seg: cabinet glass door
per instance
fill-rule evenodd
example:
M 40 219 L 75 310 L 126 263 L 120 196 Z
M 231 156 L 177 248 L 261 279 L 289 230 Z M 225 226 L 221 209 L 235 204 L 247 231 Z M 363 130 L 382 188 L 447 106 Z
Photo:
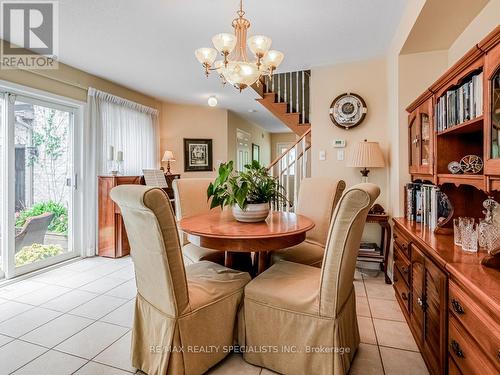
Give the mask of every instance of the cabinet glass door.
M 410 172 L 414 173 L 418 172 L 419 158 L 419 139 L 417 126 L 417 122 L 416 118 L 412 118 L 414 119 L 410 119 L 409 129 L 410 145 L 409 161 L 410 167 Z
M 492 80 L 491 86 L 492 90 L 491 95 L 491 158 L 496 159 L 500 158 L 500 69 L 495 75 Z
M 420 125 L 421 123 L 420 132 L 420 140 L 421 145 L 420 154 L 420 166 L 427 170 L 430 164 L 430 160 L 431 150 L 430 151 L 431 143 L 431 138 L 430 119 L 429 115 L 425 113 L 420 113 Z

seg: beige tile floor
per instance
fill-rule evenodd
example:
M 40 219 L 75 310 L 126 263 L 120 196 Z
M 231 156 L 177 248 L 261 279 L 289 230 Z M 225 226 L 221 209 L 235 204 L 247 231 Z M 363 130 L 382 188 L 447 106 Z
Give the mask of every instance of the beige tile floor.
M 135 369 L 130 366 L 130 338 L 135 292 L 133 265 L 129 257 L 115 260 L 97 257 L 78 261 L 0 288 L 0 375 L 11 374 L 64 375 L 68 374 L 87 375 L 124 375 L 134 373 Z M 421 356 L 395 299 L 392 286 L 385 284 L 382 277 L 368 277 L 357 273 L 355 284 L 357 299 L 357 309 L 361 343 L 350 374 L 420 375 L 428 373 Z M 245 363 L 240 355 L 232 354 L 221 363 L 209 371 L 209 375 L 272 375 L 271 371 Z

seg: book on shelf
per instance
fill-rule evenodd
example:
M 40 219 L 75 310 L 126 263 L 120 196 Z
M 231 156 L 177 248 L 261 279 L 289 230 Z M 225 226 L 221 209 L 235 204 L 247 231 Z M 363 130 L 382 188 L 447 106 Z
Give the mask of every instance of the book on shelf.
M 409 183 L 405 186 L 406 192 L 406 216 L 408 220 L 416 222 L 433 229 L 437 226 L 438 218 L 446 215 L 442 206 L 442 197 L 443 193 L 440 191 L 439 187 L 434 185 L 421 183 Z
M 437 101 L 435 108 L 435 123 L 436 131 L 440 132 L 483 115 L 483 72 L 474 75 L 460 86 L 456 88 L 446 91 Z

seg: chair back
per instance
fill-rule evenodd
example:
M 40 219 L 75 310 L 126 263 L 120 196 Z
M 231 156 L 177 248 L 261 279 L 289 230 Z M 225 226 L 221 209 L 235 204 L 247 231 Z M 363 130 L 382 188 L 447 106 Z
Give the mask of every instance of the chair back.
M 162 189 L 138 185 L 120 185 L 111 190 L 111 197 L 120 207 L 131 248 L 131 255 L 134 263 L 138 293 L 153 306 L 169 316 L 177 316 L 189 310 L 189 300 L 185 270 L 178 237 L 176 223 L 171 205 L 167 195 Z
M 185 179 L 177 179 L 173 181 L 173 187 L 176 211 L 176 217 L 178 221 L 184 218 L 196 215 L 207 213 L 210 211 L 210 202 L 207 198 L 207 191 L 209 184 L 214 180 L 209 178 L 187 178 Z M 188 243 L 186 237 L 182 231 L 179 231 L 179 237 L 183 245 Z
M 339 201 L 332 218 L 322 266 L 319 297 L 320 315 L 332 317 L 336 317 L 353 292 L 353 283 L 357 257 L 367 215 L 369 210 L 380 193 L 379 187 L 369 183 L 362 183 L 347 189 Z
M 49 226 L 54 217 L 54 213 L 47 212 L 40 215 L 28 218 L 27 218 L 25 223 L 20 232 L 16 234 L 15 241 L 15 253 L 19 252 L 24 246 L 29 246 L 33 244 L 39 244 L 43 245 L 45 236 Z
M 313 220 L 315 227 L 311 230 L 307 232 L 306 237 L 308 241 L 314 242 L 324 247 L 327 239 L 330 222 L 335 208 L 342 195 L 346 185 L 344 181 L 332 178 L 324 177 L 313 177 L 311 178 L 304 178 L 301 183 L 298 197 L 297 206 L 294 212 L 305 216 Z

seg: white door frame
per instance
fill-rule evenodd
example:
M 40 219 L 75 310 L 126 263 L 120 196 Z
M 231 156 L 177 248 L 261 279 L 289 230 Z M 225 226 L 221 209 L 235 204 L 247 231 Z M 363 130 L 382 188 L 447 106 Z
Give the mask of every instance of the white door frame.
M 81 185 L 82 167 L 83 131 L 85 103 L 53 94 L 0 80 L 0 93 L 4 95 L 6 106 L 2 117 L 5 147 L 3 163 L 0 169 L 6 174 L 2 176 L 0 188 L 7 194 L 3 194 L 2 211 L 0 215 L 2 222 L 2 248 L 4 252 L 2 259 L 2 268 L 7 279 L 66 260 L 73 257 L 82 255 L 82 224 L 81 220 L 82 210 L 82 192 Z M 14 123 L 14 100 L 24 100 L 36 104 L 53 108 L 71 113 L 73 117 L 73 123 L 70 132 L 70 148 L 72 153 L 73 179 L 72 210 L 69 225 L 71 232 L 68 237 L 72 243 L 67 245 L 73 247 L 71 252 L 59 256 L 16 268 L 14 260 L 15 233 L 14 222 L 14 185 L 11 181 L 15 174 L 14 165 L 14 127 L 9 125 Z M 7 103 L 8 99 L 12 102 Z

